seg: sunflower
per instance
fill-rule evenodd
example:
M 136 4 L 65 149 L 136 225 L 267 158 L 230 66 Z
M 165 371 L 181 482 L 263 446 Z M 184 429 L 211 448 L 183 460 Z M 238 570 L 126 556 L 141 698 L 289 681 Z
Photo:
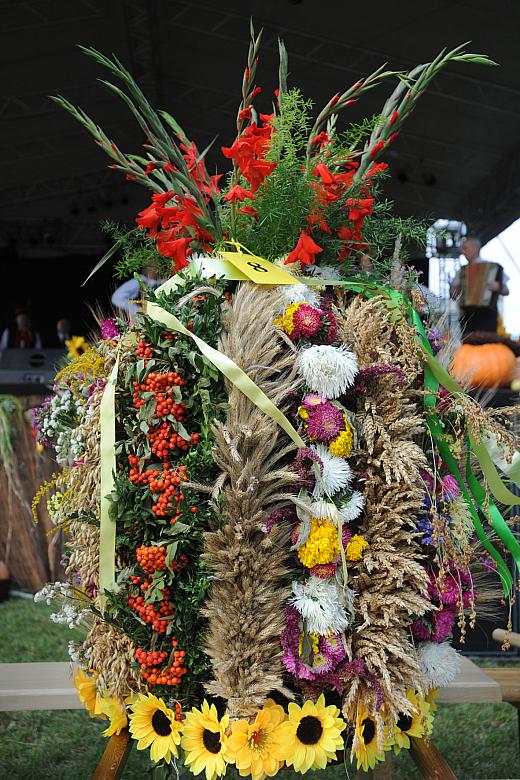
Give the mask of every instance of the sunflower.
M 328 762 L 336 758 L 336 751 L 343 748 L 343 739 L 340 733 L 345 729 L 346 723 L 339 717 L 339 710 L 335 705 L 325 706 L 325 699 L 323 693 L 315 703 L 307 700 L 301 708 L 292 701 L 288 707 L 288 719 L 279 726 L 275 734 L 276 747 L 275 756 L 278 761 L 285 761 L 288 766 L 293 766 L 295 771 L 304 773 L 311 769 L 324 769 Z
M 264 780 L 265 776 L 273 777 L 283 765 L 283 761 L 276 759 L 274 753 L 275 748 L 274 733 L 277 728 L 285 719 L 285 713 L 282 707 L 269 699 L 265 703 L 262 709 L 257 715 L 254 721 L 250 723 L 246 720 L 237 720 L 232 725 L 232 732 L 227 742 L 227 748 L 230 762 L 234 762 L 241 776 L 246 777 L 251 776 L 252 780 Z
M 85 706 L 89 713 L 90 717 L 99 717 L 106 719 L 107 716 L 101 712 L 99 704 L 100 700 L 98 696 L 97 683 L 97 673 L 93 672 L 91 676 L 85 674 L 84 670 L 79 667 L 74 677 L 74 682 L 79 699 Z
M 128 721 L 125 709 L 117 699 L 109 697 L 105 697 L 99 700 L 99 711 L 110 720 L 109 726 L 102 732 L 104 736 L 110 737 L 114 734 L 119 735 L 122 729 L 128 725 Z
M 186 714 L 181 745 L 185 753 L 185 763 L 193 774 L 198 775 L 205 769 L 206 780 L 213 780 L 217 777 L 225 774 L 228 758 L 226 733 L 229 723 L 229 716 L 225 715 L 220 721 L 214 703 L 210 706 L 204 699 L 200 710 L 194 708 Z
M 357 762 L 357 769 L 363 768 L 364 772 L 374 768 L 379 761 L 384 761 L 384 750 L 378 750 L 376 721 L 365 707 L 359 706 L 357 707 L 354 736 L 354 752 Z
M 173 756 L 178 757 L 178 747 L 181 737 L 182 724 L 175 719 L 175 712 L 168 708 L 162 700 L 151 694 L 138 694 L 131 705 L 132 709 L 129 718 L 129 728 L 133 738 L 138 741 L 136 749 L 141 750 L 150 747 L 150 757 L 155 762 L 163 759 L 169 764 Z
M 66 340 L 65 343 L 68 349 L 67 357 L 72 358 L 77 358 L 81 355 L 87 350 L 88 344 L 83 336 L 72 336 L 70 340 Z
M 410 749 L 410 737 L 421 738 L 427 734 L 431 733 L 433 718 L 433 714 L 431 704 L 423 697 L 418 694 L 412 689 L 408 689 L 407 693 L 407 697 L 413 708 L 410 714 L 401 713 L 394 728 L 393 737 L 393 750 L 398 755 L 402 748 Z

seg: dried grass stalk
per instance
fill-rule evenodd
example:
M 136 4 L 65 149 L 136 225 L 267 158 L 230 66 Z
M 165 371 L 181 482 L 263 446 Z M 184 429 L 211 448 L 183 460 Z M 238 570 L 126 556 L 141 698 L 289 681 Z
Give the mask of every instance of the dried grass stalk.
M 97 621 L 90 631 L 83 646 L 84 651 L 89 660 L 89 667 L 99 672 L 98 688 L 105 695 L 117 697 L 123 699 L 133 692 L 145 689 L 139 670 L 131 667 L 135 657 L 136 646 L 128 636 L 110 624 Z
M 211 660 L 214 678 L 207 686 L 208 693 L 226 698 L 230 715 L 246 717 L 254 714 L 273 690 L 288 694 L 283 685 L 280 642 L 279 638 L 284 625 L 284 606 L 289 593 L 288 561 L 289 555 L 288 530 L 277 525 L 268 536 L 263 532 L 266 515 L 298 489 L 296 474 L 284 465 L 284 459 L 294 450 L 277 424 L 254 405 L 233 385 L 229 383 L 229 407 L 225 424 L 216 424 L 214 457 L 222 472 L 220 480 L 222 501 L 221 528 L 205 535 L 204 556 L 214 576 L 205 607 L 208 624 L 206 651 Z M 299 384 L 293 356 L 273 327 L 273 320 L 283 309 L 283 298 L 277 290 L 246 283 L 239 287 L 225 322 L 219 348 L 246 371 L 251 367 L 250 376 L 277 406 L 283 409 Z

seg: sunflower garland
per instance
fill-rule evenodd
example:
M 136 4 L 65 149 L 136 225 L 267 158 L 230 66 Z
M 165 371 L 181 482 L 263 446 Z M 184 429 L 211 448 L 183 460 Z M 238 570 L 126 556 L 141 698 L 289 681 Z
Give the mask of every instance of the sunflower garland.
M 475 556 L 472 515 L 461 486 L 426 430 L 435 413 L 455 459 L 465 464 L 468 438 L 492 434 L 514 451 L 513 437 L 458 393 L 438 389 L 427 416 L 423 406 L 424 345 L 418 335 L 418 317 L 404 301 L 416 297 L 415 279 L 400 273 L 399 242 L 420 239 L 417 220 L 394 220 L 379 193 L 387 165 L 379 161 L 436 71 L 452 61 L 486 61 L 456 49 L 407 74 L 379 70 L 330 100 L 314 122 L 299 90 L 288 88 L 286 51 L 281 44 L 280 81 L 272 114 L 255 113 L 259 37 L 252 33 L 235 138 L 222 152 L 233 168 L 226 186 L 206 170 L 204 157 L 171 116 L 155 112 L 122 64 L 90 49 L 85 52 L 129 88 L 126 98 L 146 135 L 144 155 L 125 155 L 85 113 L 58 97 L 111 157 L 112 167 L 154 191 L 132 234 L 116 231 L 125 271 L 139 273 L 148 261 L 171 280 L 154 292 L 142 291 L 149 308 L 132 324 L 112 318 L 101 321 L 98 342 L 74 337 L 69 344 L 69 361 L 56 377 L 56 395 L 34 417 L 40 444 L 54 447 L 63 470 L 49 507 L 67 533 L 67 574 L 74 587 L 58 582 L 41 596 L 65 598 L 55 620 L 85 626 L 86 638 L 68 648 L 79 668 L 74 683 L 90 715 L 104 720 L 106 738 L 128 729 L 139 750 L 149 750 L 151 762 L 164 767 L 181 758 L 192 774 L 216 780 L 233 764 L 241 776 L 262 780 L 287 767 L 301 773 L 324 768 L 350 747 L 350 759 L 364 771 L 431 732 L 437 685 L 449 684 L 457 672 L 459 658 L 448 642 L 454 624 L 474 623 L 479 596 L 479 568 L 492 569 L 488 559 Z M 115 550 L 108 550 L 100 514 L 105 389 L 117 360 L 118 372 L 112 422 L 117 436 L 109 521 L 115 526 Z M 336 133 L 338 113 L 386 77 L 400 82 L 377 120 Z M 259 284 L 250 269 L 272 281 L 276 266 L 286 268 L 297 284 Z M 114 564 L 114 584 L 100 594 L 100 570 L 108 561 Z M 370 275 L 357 273 L 364 253 L 372 255 L 375 271 Z M 441 343 L 433 328 L 425 338 L 434 350 Z M 246 395 L 239 367 L 253 383 Z M 266 397 L 280 414 L 267 415 Z M 387 288 L 397 278 L 403 290 Z M 216 365 L 227 365 L 225 381 Z

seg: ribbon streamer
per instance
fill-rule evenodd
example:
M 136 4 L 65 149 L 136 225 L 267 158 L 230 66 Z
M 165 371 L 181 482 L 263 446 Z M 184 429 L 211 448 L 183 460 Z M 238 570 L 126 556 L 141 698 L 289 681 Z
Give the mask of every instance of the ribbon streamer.
M 100 529 L 99 587 L 99 599 L 101 610 L 105 608 L 106 600 L 105 591 L 113 591 L 115 583 L 115 552 L 116 524 L 109 516 L 111 501 L 111 496 L 114 486 L 114 475 L 116 466 L 115 447 L 115 389 L 119 365 L 119 350 L 114 365 L 107 381 L 100 404 Z

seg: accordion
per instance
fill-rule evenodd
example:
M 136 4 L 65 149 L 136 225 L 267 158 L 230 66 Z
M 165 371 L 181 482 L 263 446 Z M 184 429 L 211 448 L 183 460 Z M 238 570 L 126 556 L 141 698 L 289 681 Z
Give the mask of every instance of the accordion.
M 489 308 L 496 308 L 498 300 L 499 293 L 489 289 L 487 285 L 491 282 L 498 281 L 501 285 L 503 274 L 503 269 L 501 265 L 497 263 L 487 262 L 478 262 L 480 263 L 467 264 L 460 269 L 461 291 L 461 295 L 460 304 L 464 307 L 473 306 Z

